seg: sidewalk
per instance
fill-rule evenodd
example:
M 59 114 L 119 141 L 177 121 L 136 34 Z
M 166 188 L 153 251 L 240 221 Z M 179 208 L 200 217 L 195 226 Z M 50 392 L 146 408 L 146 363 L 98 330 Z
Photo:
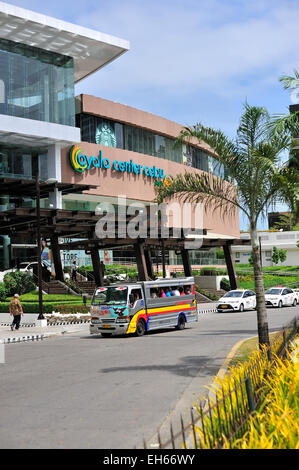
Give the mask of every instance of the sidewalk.
M 29 341 L 40 340 L 48 338 L 54 336 L 67 334 L 72 333 L 80 332 L 84 333 L 89 334 L 89 323 L 79 323 L 77 324 L 70 324 L 50 326 L 44 327 L 28 326 L 24 326 L 23 327 L 21 323 L 19 330 L 13 330 L 12 332 L 10 326 L 0 326 L 0 343 L 13 343 L 25 341 Z

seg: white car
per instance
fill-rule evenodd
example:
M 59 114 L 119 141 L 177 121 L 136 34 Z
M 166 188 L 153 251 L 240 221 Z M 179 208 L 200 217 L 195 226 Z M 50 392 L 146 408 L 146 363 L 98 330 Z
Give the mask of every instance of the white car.
M 283 286 L 279 286 L 268 289 L 265 293 L 266 306 L 272 306 L 280 308 L 283 306 L 296 306 L 298 302 L 298 294 L 291 289 Z
M 296 289 L 292 289 L 295 294 L 296 294 L 297 298 L 297 305 L 299 302 L 299 288 L 294 288 Z
M 37 270 L 37 261 L 33 262 L 21 262 L 19 266 L 19 271 L 23 272 L 27 272 L 31 274 L 33 273 L 33 270 L 35 266 Z M 10 269 L 0 272 L 0 282 L 3 282 L 4 278 L 4 276 L 8 273 L 14 272 L 18 269 L 14 268 L 12 269 Z M 48 264 L 45 262 L 41 263 L 48 268 Z
M 224 311 L 231 310 L 235 311 L 236 310 L 242 312 L 245 310 L 254 309 L 256 308 L 256 295 L 254 291 L 248 290 L 231 290 L 218 300 L 216 306 L 218 312 L 222 312 Z

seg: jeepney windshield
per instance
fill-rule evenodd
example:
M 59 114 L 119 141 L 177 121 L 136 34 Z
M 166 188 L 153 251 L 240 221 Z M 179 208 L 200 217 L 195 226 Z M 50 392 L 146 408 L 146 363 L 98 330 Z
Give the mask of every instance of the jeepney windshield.
M 110 305 L 114 304 L 116 305 L 127 304 L 128 290 L 127 286 L 122 286 L 118 287 L 104 287 L 97 289 L 94 295 L 92 302 L 93 305 Z

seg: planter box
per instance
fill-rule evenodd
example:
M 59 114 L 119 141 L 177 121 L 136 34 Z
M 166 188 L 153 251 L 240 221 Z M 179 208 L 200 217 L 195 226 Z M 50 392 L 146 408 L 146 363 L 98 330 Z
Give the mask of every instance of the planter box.
M 222 279 L 224 278 L 228 280 L 229 280 L 229 276 L 225 275 L 222 275 L 218 276 L 195 276 L 195 282 L 200 288 L 207 289 L 211 289 L 220 290 L 220 284 Z

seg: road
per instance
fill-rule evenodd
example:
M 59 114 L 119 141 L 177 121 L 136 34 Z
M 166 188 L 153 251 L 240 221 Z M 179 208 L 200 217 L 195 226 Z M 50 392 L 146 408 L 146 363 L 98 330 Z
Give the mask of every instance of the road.
M 50 338 L 42 342 L 10 344 L 5 347 L 6 363 L 0 365 L 1 376 L 0 381 L 0 448 L 65 448 L 132 449 L 141 445 L 144 437 L 148 442 L 167 416 L 173 416 L 179 406 L 189 410 L 195 400 L 199 400 L 208 391 L 205 387 L 211 383 L 232 347 L 240 340 L 256 335 L 256 311 L 240 313 L 208 313 L 200 315 L 198 324 L 191 325 L 183 331 L 165 330 L 149 334 L 143 337 L 123 337 L 105 338 L 90 336 L 87 328 L 82 332 L 64 336 Z M 299 314 L 299 306 L 281 309 L 268 309 L 269 329 L 275 331 Z

